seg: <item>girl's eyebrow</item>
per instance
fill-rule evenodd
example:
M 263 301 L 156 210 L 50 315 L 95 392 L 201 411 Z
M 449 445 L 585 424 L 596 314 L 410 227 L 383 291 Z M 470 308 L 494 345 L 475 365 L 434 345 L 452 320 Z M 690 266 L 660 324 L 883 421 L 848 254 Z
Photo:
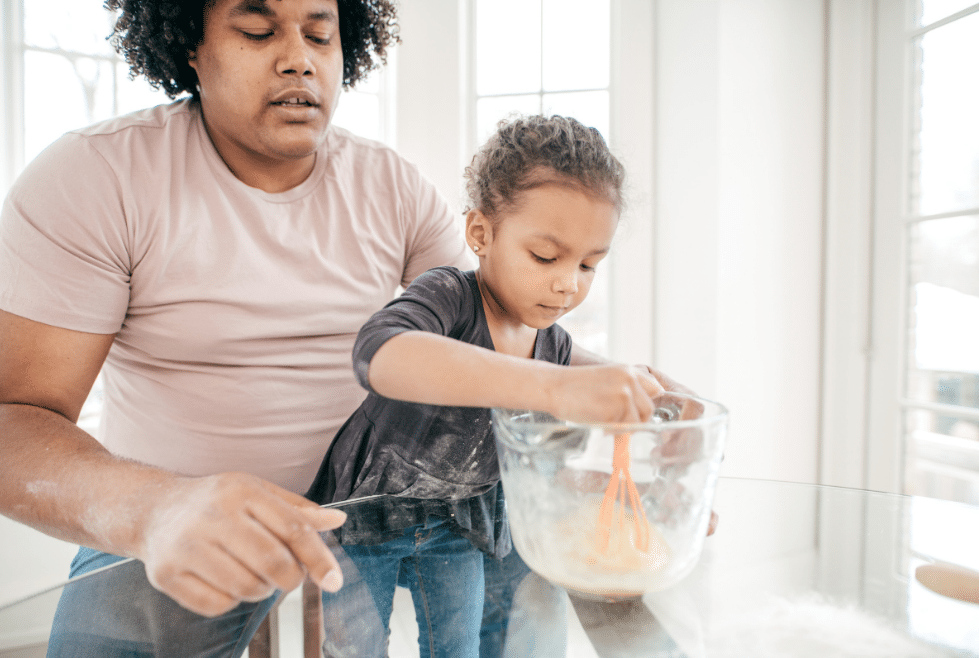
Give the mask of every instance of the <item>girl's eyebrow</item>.
M 560 250 L 565 252 L 570 251 L 570 247 L 557 237 L 552 234 L 534 234 L 533 237 L 539 239 L 551 242 Z M 594 250 L 586 256 L 593 256 L 605 254 L 609 253 L 609 246 Z

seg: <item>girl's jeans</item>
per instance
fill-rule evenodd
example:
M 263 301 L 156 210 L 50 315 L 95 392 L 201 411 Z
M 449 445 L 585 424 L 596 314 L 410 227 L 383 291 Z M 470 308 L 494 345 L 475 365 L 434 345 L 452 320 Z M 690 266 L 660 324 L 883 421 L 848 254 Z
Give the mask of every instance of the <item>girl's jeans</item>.
M 444 521 L 434 520 L 423 524 L 410 527 L 399 537 L 379 545 L 367 546 L 345 545 L 344 550 L 359 571 L 373 598 L 387 635 L 395 591 L 400 580 L 411 592 L 419 628 L 419 658 L 478 658 L 484 591 L 483 554 L 467 539 L 453 532 Z M 324 595 L 324 604 L 329 606 L 331 597 L 342 597 L 342 591 L 336 595 Z

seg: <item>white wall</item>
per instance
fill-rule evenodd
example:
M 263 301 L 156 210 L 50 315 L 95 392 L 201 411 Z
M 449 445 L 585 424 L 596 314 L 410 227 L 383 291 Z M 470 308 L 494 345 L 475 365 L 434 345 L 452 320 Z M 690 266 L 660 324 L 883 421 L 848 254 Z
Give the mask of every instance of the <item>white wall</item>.
M 821 342 L 824 93 L 824 20 L 821 0 L 660 0 L 657 4 L 657 149 L 656 341 L 658 365 L 678 379 L 731 408 L 731 424 L 724 474 L 815 483 L 817 476 Z

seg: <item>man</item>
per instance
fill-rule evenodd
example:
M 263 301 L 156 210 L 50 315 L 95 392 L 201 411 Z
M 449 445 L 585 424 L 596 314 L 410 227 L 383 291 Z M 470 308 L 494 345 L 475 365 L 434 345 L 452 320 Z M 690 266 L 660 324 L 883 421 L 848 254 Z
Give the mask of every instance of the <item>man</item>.
M 115 37 L 131 66 L 172 95 L 190 91 L 193 97 L 66 135 L 31 164 L 8 194 L 0 226 L 0 460 L 4 465 L 0 501 L 3 514 L 85 547 L 75 561 L 73 576 L 129 555 L 143 561 L 150 583 L 196 614 L 214 616 L 298 586 L 306 572 L 326 590 L 337 590 L 343 581 L 334 557 L 318 534 L 343 522 L 342 513 L 321 510 L 302 497 L 335 431 L 364 395 L 352 376 L 349 351 L 359 327 L 397 288 L 436 264 L 468 264 L 460 231 L 444 200 L 417 170 L 388 149 L 329 126 L 342 86 L 357 82 L 396 39 L 390 3 L 325 0 L 233 0 L 139 3 L 112 0 L 109 7 L 122 9 Z M 81 407 L 100 369 L 106 382 L 104 421 L 99 442 L 74 425 Z

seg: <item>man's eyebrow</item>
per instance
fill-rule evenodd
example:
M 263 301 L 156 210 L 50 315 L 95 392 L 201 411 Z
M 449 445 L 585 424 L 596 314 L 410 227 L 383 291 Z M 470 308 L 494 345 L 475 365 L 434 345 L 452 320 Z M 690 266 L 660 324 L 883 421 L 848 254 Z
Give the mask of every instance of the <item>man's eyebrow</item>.
M 267 0 L 244 0 L 233 7 L 230 13 L 230 17 L 234 18 L 252 15 L 258 15 L 269 18 L 275 16 L 275 12 L 268 4 Z M 314 21 L 319 21 L 338 22 L 338 17 L 335 11 L 331 9 L 325 9 L 321 11 L 312 12 L 307 16 L 307 20 Z
M 244 0 L 233 7 L 229 15 L 234 18 L 251 15 L 260 15 L 266 17 L 274 16 L 274 12 L 267 4 L 266 0 Z

